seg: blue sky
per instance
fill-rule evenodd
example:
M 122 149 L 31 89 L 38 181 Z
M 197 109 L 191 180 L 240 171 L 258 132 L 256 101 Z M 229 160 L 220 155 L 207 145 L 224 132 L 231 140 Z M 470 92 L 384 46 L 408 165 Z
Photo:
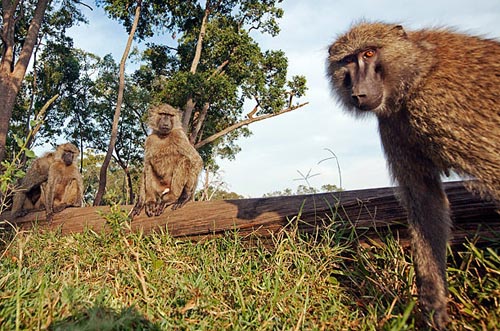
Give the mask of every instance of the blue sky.
M 294 189 L 303 182 L 300 173 L 318 174 L 308 180 L 312 186 L 319 187 L 324 184 L 340 184 L 337 166 L 334 160 L 317 163 L 332 155 L 324 149 L 331 149 L 337 156 L 340 164 L 342 185 L 345 189 L 358 189 L 387 186 L 391 185 L 384 157 L 380 145 L 375 118 L 360 120 L 344 113 L 335 102 L 330 93 L 325 71 L 327 48 L 337 35 L 347 30 L 352 23 L 361 19 L 401 23 L 407 29 L 447 26 L 462 32 L 500 39 L 500 0 L 433 0 L 408 1 L 330 0 L 286 0 L 282 6 L 286 14 L 280 21 L 281 33 L 276 37 L 256 37 L 263 49 L 283 49 L 289 60 L 289 75 L 304 75 L 307 79 L 308 92 L 300 101 L 308 101 L 309 105 L 284 115 L 252 124 L 253 135 L 238 142 L 242 149 L 234 161 L 220 161 L 222 179 L 227 183 L 227 189 L 249 197 L 259 197 L 268 192 L 290 188 Z M 71 30 L 75 46 L 102 56 L 111 52 L 118 63 L 125 46 L 127 36 L 125 31 L 120 25 L 106 17 L 99 8 L 91 12 L 83 8 L 89 19 L 89 25 L 83 25 Z

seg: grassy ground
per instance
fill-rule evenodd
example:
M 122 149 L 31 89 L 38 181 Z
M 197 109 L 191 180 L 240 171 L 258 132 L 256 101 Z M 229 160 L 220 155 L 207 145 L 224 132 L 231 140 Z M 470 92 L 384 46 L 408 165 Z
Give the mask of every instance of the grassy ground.
M 414 271 L 409 254 L 391 237 L 383 238 L 385 244 L 364 248 L 357 246 L 352 232 L 331 229 L 320 238 L 307 238 L 292 229 L 273 238 L 272 243 L 262 243 L 256 238 L 242 240 L 235 232 L 223 238 L 196 243 L 177 240 L 164 233 L 145 236 L 120 229 L 121 214 L 116 212 L 108 217 L 115 228 L 114 233 L 102 234 L 89 231 L 81 234 L 62 236 L 55 232 L 3 232 L 0 236 L 0 330 L 7 330 L 341 330 L 423 330 L 415 302 Z M 472 243 L 457 247 L 449 259 L 448 269 L 451 295 L 450 311 L 454 317 L 450 330 L 495 330 L 500 323 L 500 239 L 486 247 L 478 248 Z

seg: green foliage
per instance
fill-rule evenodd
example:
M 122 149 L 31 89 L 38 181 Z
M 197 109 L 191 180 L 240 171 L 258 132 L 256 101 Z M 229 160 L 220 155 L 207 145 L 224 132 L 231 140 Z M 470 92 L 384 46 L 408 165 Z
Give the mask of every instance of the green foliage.
M 123 169 L 116 160 L 112 158 L 108 171 L 107 185 L 106 192 L 103 198 L 103 204 L 108 205 L 123 204 L 132 203 L 134 195 L 131 187 L 137 188 L 139 184 L 139 179 L 142 169 L 142 165 L 138 165 L 126 168 L 127 171 L 123 171 Z M 91 149 L 87 149 L 84 154 L 82 175 L 84 180 L 84 199 L 88 205 L 92 203 L 98 188 L 100 167 L 104 158 L 104 154 Z
M 7 140 L 7 154 L 11 156 L 17 152 L 13 135 L 26 137 L 33 128 L 30 123 L 41 109 L 51 98 L 60 93 L 64 93 L 68 87 L 68 81 L 74 81 L 79 64 L 69 51 L 72 42 L 66 35 L 66 31 L 74 25 L 86 21 L 80 11 L 80 2 L 55 0 L 50 1 L 41 24 L 37 42 L 35 48 L 33 66 L 35 70 L 26 76 L 14 107 Z M 34 16 L 34 11 L 38 2 L 37 0 L 15 1 L 15 25 L 12 49 L 14 53 L 14 59 L 18 59 L 23 45 L 27 38 L 30 24 Z M 39 62 L 51 63 L 52 71 L 49 65 L 42 71 Z M 34 136 L 27 143 L 28 148 L 34 147 Z M 52 132 L 47 132 L 41 135 L 54 135 L 60 131 L 56 130 Z M 0 5 L 0 11 L 3 17 L 3 11 Z M 54 128 L 60 128 L 57 124 Z M 38 74 L 43 77 L 38 78 Z
M 143 154 L 143 143 L 146 137 L 147 131 L 144 119 L 150 99 L 148 91 L 136 85 L 134 81 L 128 76 L 125 82 L 125 92 L 120 118 L 115 149 L 116 162 L 124 169 L 138 164 L 142 162 Z M 89 106 L 93 111 L 90 115 L 94 125 L 91 130 L 92 134 L 88 137 L 87 144 L 98 151 L 105 153 L 107 149 L 110 138 L 112 126 L 112 120 L 116 103 L 118 88 L 118 66 L 111 56 L 109 54 L 99 61 L 97 67 L 98 71 L 91 90 L 92 97 L 92 101 Z
M 50 1 L 40 28 L 40 35 L 43 39 L 39 43 L 42 48 L 45 42 L 59 40 L 66 38 L 66 31 L 74 25 L 86 21 L 79 8 L 79 2 L 75 1 L 59 0 Z M 29 28 L 38 0 L 26 0 L 18 3 L 16 10 L 16 26 L 14 39 L 17 43 L 21 44 L 25 41 Z M 15 58 L 18 58 L 21 47 L 14 47 Z M 0 6 L 0 13 L 3 19 L 3 10 Z
M 158 4 L 145 4 L 145 12 L 152 15 L 141 17 L 142 29 L 138 36 L 144 39 L 153 28 L 172 33 L 173 37 L 164 43 L 149 43 L 143 54 L 144 65 L 134 74 L 136 82 L 151 93 L 153 102 L 167 102 L 181 109 L 186 109 L 189 99 L 194 106 L 193 114 L 185 113 L 184 116 L 189 116 L 189 132 L 191 140 L 196 143 L 213 136 L 244 119 L 245 105 L 252 104 L 256 111 L 253 116 L 277 113 L 292 106 L 292 100 L 303 96 L 306 90 L 304 76 L 296 76 L 287 81 L 287 59 L 283 51 L 261 50 L 251 33 L 267 33 L 275 37 L 279 32 L 278 21 L 283 15 L 283 10 L 277 6 L 282 1 L 265 1 L 233 0 L 220 2 L 209 1 L 205 3 L 197 1 L 169 1 Z M 251 135 L 250 130 L 246 127 L 239 127 L 220 137 L 212 143 L 198 149 L 206 163 L 212 165 L 215 156 L 232 159 L 240 149 L 235 142 L 237 138 Z M 127 26 L 131 16 L 130 8 L 127 13 L 121 12 L 124 3 L 106 2 L 106 8 L 112 17 L 120 19 Z M 205 14 L 207 14 L 200 59 L 196 60 L 195 55 Z M 155 25 L 159 20 L 163 20 L 163 24 Z
M 36 157 L 33 151 L 28 149 L 26 146 L 26 141 L 14 135 L 13 138 L 17 145 L 19 151 L 11 158 L 7 158 L 3 160 L 0 166 L 0 214 L 10 206 L 13 195 L 18 187 L 19 180 L 23 178 L 25 174 L 23 167 L 24 164 L 23 157 L 27 157 L 28 159 L 32 159 Z
M 83 147 L 81 141 L 86 141 L 92 134 L 93 123 L 89 119 L 91 114 L 90 105 L 92 98 L 90 93 L 93 83 L 90 76 L 97 70 L 98 58 L 93 55 L 72 48 L 72 41 L 66 40 L 61 43 L 50 42 L 44 47 L 39 60 L 35 62 L 33 71 L 27 75 L 12 116 L 10 134 L 16 133 L 25 137 L 34 126 L 32 122 L 35 118 L 43 122 L 37 135 L 37 141 L 35 145 L 49 142 L 53 143 L 57 138 L 63 137 L 67 140 L 77 142 L 77 146 Z M 44 108 L 48 101 L 57 95 L 61 96 L 45 110 Z
M 110 212 L 106 213 L 100 213 L 102 217 L 106 220 L 106 224 L 110 226 L 112 230 L 115 235 L 120 234 L 124 229 L 130 230 L 128 215 L 128 212 L 124 210 L 121 206 L 117 204 L 113 204 L 110 208 L 111 208 Z
M 491 297 L 486 293 L 495 293 L 500 294 L 500 253 L 495 242 L 489 247 L 482 248 L 478 247 L 472 242 L 468 242 L 465 246 L 467 249 L 452 255 L 454 266 L 451 268 L 449 277 L 451 285 L 449 289 L 455 299 L 453 307 L 453 313 L 459 313 L 464 315 L 473 322 L 483 325 L 482 329 L 491 330 L 495 330 L 500 324 L 500 309 L 499 296 L 495 297 Z
M 43 123 L 38 135 L 38 142 L 54 142 L 57 138 L 62 136 L 83 148 L 91 148 L 97 152 L 106 152 L 111 130 L 111 121 L 117 96 L 117 86 L 118 66 L 110 55 L 103 58 L 60 44 L 50 44 L 44 48 L 42 60 L 37 62 L 34 73 L 29 75 L 25 91 L 19 99 L 17 110 L 14 114 L 12 124 L 12 132 L 21 132 L 25 135 L 26 127 L 25 122 L 30 121 L 30 129 L 34 126 L 32 118 L 39 118 L 43 103 L 55 93 L 61 92 L 61 96 L 42 116 Z M 129 185 L 134 181 L 135 172 L 142 162 L 143 152 L 143 142 L 147 133 L 142 118 L 148 104 L 149 97 L 147 92 L 134 84 L 128 77 L 126 83 L 127 92 L 124 99 L 114 155 L 115 167 L 110 171 L 123 170 L 122 177 L 126 177 L 125 186 L 116 186 L 117 182 L 110 182 L 107 193 L 108 201 L 131 202 L 133 198 L 132 189 Z M 94 179 L 85 178 L 87 183 L 91 181 L 93 185 L 86 185 L 86 201 L 90 202 L 92 198 Z M 22 105 L 30 105 L 30 98 L 34 99 L 34 107 L 27 109 Z M 123 193 L 129 193 L 125 198 Z
M 75 315 L 68 318 L 62 321 L 55 322 L 52 327 L 53 330 L 61 330 L 84 331 L 94 330 L 105 331 L 123 331 L 136 330 L 140 331 L 155 330 L 159 331 L 162 330 L 159 325 L 149 321 L 136 310 L 132 307 L 124 308 L 120 311 L 96 305 L 86 310 L 79 312 Z

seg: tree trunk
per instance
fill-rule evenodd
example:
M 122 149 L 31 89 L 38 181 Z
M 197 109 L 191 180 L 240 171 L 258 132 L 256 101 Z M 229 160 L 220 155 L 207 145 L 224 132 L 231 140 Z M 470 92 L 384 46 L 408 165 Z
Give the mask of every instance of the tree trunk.
M 125 66 L 139 19 L 141 10 L 141 0 L 137 0 L 137 5 L 134 20 L 120 64 L 119 77 L 119 85 L 117 101 L 113 120 L 111 136 L 110 137 L 110 141 L 106 155 L 100 170 L 99 185 L 94 202 L 94 206 L 100 205 L 105 191 L 107 180 L 107 170 L 114 150 L 117 137 L 120 115 L 125 83 Z
M 197 118 L 196 123 L 189 136 L 190 143 L 193 145 L 195 144 L 198 136 L 208 113 L 208 111 L 210 107 L 210 103 L 206 102 L 208 103 L 205 103 L 202 109 Z
M 16 19 L 15 14 L 20 0 L 2 0 L 3 17 L 2 18 L 1 38 L 3 43 L 0 64 L 0 162 L 4 160 L 5 155 L 6 141 L 11 117 L 16 98 L 20 88 L 36 43 L 42 21 L 49 2 L 51 0 L 40 0 L 38 1 L 20 53 L 17 63 L 14 58 Z
M 6 149 L 6 143 L 10 120 L 12 115 L 12 112 L 19 89 L 16 84 L 12 81 L 11 77 L 9 77 L 2 72 L 0 75 L 0 138 L 0 162 L 4 160 Z
M 201 53 L 203 44 L 203 40 L 206 32 L 206 26 L 208 21 L 208 17 L 210 12 L 209 6 L 209 2 L 207 2 L 206 7 L 200 28 L 200 30 L 194 55 L 190 70 L 190 73 L 195 74 L 197 70 L 197 67 L 200 61 L 201 57 Z M 196 104 L 193 99 L 193 96 L 191 95 L 186 103 L 182 120 L 182 126 L 187 135 L 189 131 L 189 125 L 192 114 Z
M 167 229 L 169 234 L 175 237 L 197 240 L 221 236 L 236 231 L 242 236 L 256 235 L 263 239 L 290 227 L 296 228 L 299 232 L 317 235 L 328 229 L 332 231 L 348 230 L 354 228 L 361 243 L 379 241 L 381 236 L 391 231 L 405 245 L 409 244 L 409 237 L 407 231 L 407 215 L 396 199 L 392 188 L 379 188 L 362 190 L 306 195 L 248 199 L 190 202 L 180 209 L 173 211 L 169 209 L 159 216 L 148 218 L 142 213 L 130 223 L 130 231 L 143 231 L 147 233 Z M 483 200 L 466 190 L 462 182 L 445 183 L 444 186 L 450 202 L 454 223 L 452 243 L 462 242 L 465 236 L 473 237 L 479 235 L 481 240 L 497 237 L 500 230 L 500 217 L 493 202 Z M 45 213 L 41 212 L 29 214 L 17 220 L 17 225 L 23 229 L 31 229 L 34 225 L 41 229 L 53 229 L 65 234 L 81 232 L 87 228 L 96 231 L 112 231 L 101 214 L 111 211 L 109 207 L 68 208 L 55 216 L 51 224 L 44 222 Z M 123 213 L 128 212 L 133 206 L 124 206 Z M 3 217 L 9 219 L 8 211 Z
M 129 168 L 127 167 L 123 170 L 125 171 L 127 187 L 127 197 L 128 201 L 127 202 L 128 204 L 132 204 L 133 203 L 135 198 L 133 188 L 133 183 Z
M 192 96 L 190 96 L 186 103 L 182 117 L 182 126 L 185 133 L 188 134 L 189 132 L 189 123 L 194 109 L 196 105 L 194 101 Z

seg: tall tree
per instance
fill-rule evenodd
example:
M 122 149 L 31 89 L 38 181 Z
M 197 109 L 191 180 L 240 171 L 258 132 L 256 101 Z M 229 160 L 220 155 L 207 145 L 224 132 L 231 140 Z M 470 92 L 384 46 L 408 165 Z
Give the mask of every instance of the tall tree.
M 141 11 L 142 1 L 138 0 L 135 3 L 135 13 L 133 22 L 129 32 L 129 36 L 127 42 L 120 64 L 118 95 L 115 110 L 110 140 L 107 152 L 100 170 L 99 187 L 94 202 L 94 206 L 100 205 L 103 196 L 105 192 L 107 176 L 107 170 L 115 147 L 118 129 L 118 123 L 120 119 L 120 114 L 125 84 L 125 67 L 128 56 L 139 21 Z
M 192 144 L 200 151 L 206 162 L 211 163 L 215 155 L 232 158 L 240 149 L 235 143 L 237 137 L 251 134 L 247 127 L 251 123 L 283 114 L 302 107 L 307 103 L 297 103 L 296 99 L 304 95 L 306 89 L 304 76 L 296 76 L 287 81 L 287 60 L 283 51 L 263 51 L 252 37 L 253 33 L 269 33 L 272 37 L 280 33 L 277 21 L 283 14 L 282 9 L 277 7 L 281 0 L 210 0 L 204 1 L 184 0 L 152 1 L 144 3 L 144 11 L 149 15 L 142 15 L 137 32 L 138 38 L 146 39 L 157 32 L 168 33 L 173 37 L 160 44 L 149 43 L 143 58 L 146 63 L 135 74 L 137 81 L 150 91 L 155 102 L 167 102 L 183 110 L 183 125 Z M 123 6 L 117 1 L 108 1 L 105 10 L 117 14 Z M 115 15 L 127 28 L 131 20 Z
M 146 110 L 150 92 L 139 87 L 127 74 L 125 81 L 125 91 L 120 116 L 115 147 L 112 155 L 114 162 L 124 171 L 127 187 L 128 197 L 122 201 L 133 202 L 133 192 L 132 187 L 135 171 L 142 165 L 143 153 L 142 146 L 147 133 L 147 129 L 142 117 Z M 93 134 L 88 137 L 87 143 L 98 152 L 105 154 L 108 149 L 112 128 L 112 122 L 118 91 L 119 82 L 116 80 L 119 70 L 118 66 L 109 54 L 101 62 L 95 83 L 91 91 L 93 100 L 89 107 L 93 110 L 90 114 L 93 125 Z
M 21 45 L 16 44 L 16 27 L 23 18 L 23 8 L 19 8 L 20 0 L 2 0 L 2 17 L 1 38 L 0 81 L 0 115 L 0 161 L 2 161 L 5 155 L 6 140 L 15 100 L 20 88 L 36 43 L 44 15 L 50 0 L 38 0 L 23 43 L 19 52 L 16 48 Z
M 65 30 L 76 21 L 83 21 L 81 14 L 74 6 L 73 1 L 45 0 L 28 0 L 24 1 L 14 0 L 3 0 L 0 9 L 1 18 L 0 35 L 0 101 L 0 149 L 0 162 L 5 156 L 7 136 L 13 109 L 30 61 L 35 50 L 45 36 L 55 36 L 59 38 L 64 37 Z M 60 4 L 59 9 L 54 9 L 52 4 Z

